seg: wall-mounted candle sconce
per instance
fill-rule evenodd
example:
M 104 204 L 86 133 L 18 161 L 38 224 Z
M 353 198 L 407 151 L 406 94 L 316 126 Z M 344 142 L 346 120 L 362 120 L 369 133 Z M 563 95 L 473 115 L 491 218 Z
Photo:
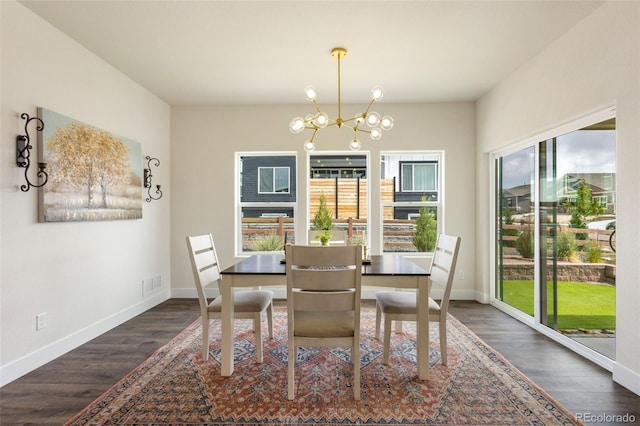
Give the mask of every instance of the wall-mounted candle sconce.
M 37 177 L 43 181 L 39 184 L 33 184 L 29 179 L 28 171 L 31 163 L 30 158 L 32 146 L 28 128 L 29 125 L 32 120 L 37 120 L 38 124 L 36 128 L 37 131 L 42 131 L 44 128 L 44 123 L 39 117 L 31 117 L 26 113 L 22 113 L 21 118 L 26 120 L 25 127 L 25 135 L 18 135 L 16 139 L 17 156 L 16 161 L 18 167 L 25 169 L 25 179 L 27 183 L 20 186 L 20 188 L 23 192 L 27 192 L 32 187 L 36 188 L 44 186 L 47 183 L 48 175 L 45 171 L 46 163 L 42 162 L 38 162 L 38 168 Z
M 148 162 L 148 167 L 144 169 L 144 187 L 148 189 L 148 197 L 146 198 L 146 202 L 151 202 L 151 200 L 159 200 L 162 196 L 161 185 L 155 185 L 156 188 L 155 195 L 156 196 L 152 195 L 151 189 L 152 187 L 152 180 L 151 165 L 153 161 L 156 168 L 161 164 L 157 158 L 153 158 L 149 156 L 145 157 Z

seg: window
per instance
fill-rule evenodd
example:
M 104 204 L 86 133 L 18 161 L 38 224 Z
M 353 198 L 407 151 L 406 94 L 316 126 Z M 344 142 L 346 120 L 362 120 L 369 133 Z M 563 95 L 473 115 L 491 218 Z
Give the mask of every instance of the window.
M 442 198 L 440 168 L 439 166 L 443 156 L 441 152 L 400 152 L 396 153 L 381 153 L 381 171 L 380 194 L 382 213 L 382 222 L 383 252 L 431 252 L 434 248 L 437 235 L 441 228 L 441 215 Z
M 295 243 L 295 217 L 297 196 L 296 181 L 290 177 L 296 175 L 296 155 L 289 153 L 284 154 L 276 153 L 236 153 L 237 163 L 237 189 L 238 208 L 236 216 L 236 252 L 239 256 L 247 253 L 280 251 L 285 240 L 291 243 Z
M 309 229 L 313 229 L 313 221 L 320 206 L 320 200 L 322 196 L 333 220 L 334 230 L 339 231 L 345 231 L 352 239 L 359 235 L 365 238 L 364 245 L 368 245 L 366 240 L 368 219 L 368 186 L 367 175 L 368 161 L 366 155 L 340 154 L 319 154 L 315 153 L 309 157 L 309 176 L 308 180 L 309 190 L 308 215 L 309 219 Z
M 258 167 L 259 194 L 280 193 L 290 193 L 290 167 Z
M 437 163 L 432 162 L 410 163 L 401 162 L 401 170 L 402 192 L 423 192 L 428 191 L 432 192 L 437 191 Z

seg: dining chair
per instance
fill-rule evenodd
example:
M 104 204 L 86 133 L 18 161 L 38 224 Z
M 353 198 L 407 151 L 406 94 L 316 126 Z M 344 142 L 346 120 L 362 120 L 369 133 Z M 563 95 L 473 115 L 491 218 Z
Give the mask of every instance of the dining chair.
M 456 236 L 451 236 L 439 233 L 437 239 L 430 271 L 431 289 L 434 285 L 445 288 L 442 300 L 438 304 L 433 298 L 429 297 L 429 322 L 439 322 L 439 332 L 441 352 L 441 361 L 443 365 L 447 365 L 447 350 L 446 323 L 449 301 L 461 238 Z M 375 337 L 379 340 L 381 317 L 384 316 L 383 364 L 388 364 L 389 358 L 392 321 L 417 321 L 417 314 L 416 293 L 407 291 L 378 291 L 376 295 L 376 318 Z
M 222 278 L 221 271 L 212 236 L 210 233 L 196 236 L 190 236 L 186 238 L 197 291 L 202 319 L 202 356 L 204 360 L 208 360 L 209 350 L 209 327 L 211 319 L 221 319 L 222 297 L 216 297 L 210 303 L 205 293 L 205 289 L 211 285 L 218 285 Z M 262 313 L 266 311 L 268 323 L 269 338 L 273 338 L 273 321 L 272 306 L 273 292 L 268 290 L 247 290 L 234 292 L 234 319 L 252 319 L 255 336 L 257 360 L 260 364 L 263 360 L 261 320 Z
M 288 324 L 288 400 L 294 399 L 294 373 L 298 347 L 350 347 L 353 370 L 353 393 L 355 401 L 360 399 L 360 365 L 359 342 L 361 282 L 362 266 L 362 246 L 342 246 L 328 247 L 289 245 L 286 249 L 287 310 Z

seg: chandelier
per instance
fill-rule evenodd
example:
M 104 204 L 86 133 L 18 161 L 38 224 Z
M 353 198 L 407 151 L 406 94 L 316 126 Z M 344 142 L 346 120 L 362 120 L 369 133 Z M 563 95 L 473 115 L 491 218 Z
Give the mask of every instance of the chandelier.
M 374 103 L 382 99 L 383 91 L 381 87 L 374 87 L 371 91 L 371 100 L 363 112 L 351 118 L 343 119 L 341 108 L 341 90 L 340 69 L 341 59 L 346 56 L 347 50 L 341 47 L 337 47 L 331 50 L 331 55 L 337 59 L 338 71 L 337 119 L 330 118 L 327 113 L 323 112 L 318 104 L 315 90 L 311 85 L 305 88 L 306 99 L 312 102 L 316 110 L 316 114 L 310 114 L 304 117 L 295 117 L 289 124 L 290 131 L 295 134 L 299 133 L 306 129 L 313 130 L 311 138 L 304 143 L 305 150 L 309 152 L 315 150 L 315 144 L 314 140 L 318 130 L 329 126 L 344 127 L 351 129 L 354 133 L 353 138 L 350 142 L 350 149 L 356 151 L 361 148 L 361 143 L 358 137 L 358 132 L 369 133 L 371 140 L 381 140 L 383 130 L 390 130 L 394 124 L 393 118 L 389 116 L 382 117 L 376 112 L 370 110 Z M 360 127 L 364 124 L 368 125 L 368 129 Z

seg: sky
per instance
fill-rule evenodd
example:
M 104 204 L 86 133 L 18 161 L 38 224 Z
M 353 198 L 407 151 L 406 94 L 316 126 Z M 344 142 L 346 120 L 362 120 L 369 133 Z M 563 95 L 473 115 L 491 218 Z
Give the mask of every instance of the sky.
M 557 137 L 557 176 L 560 177 L 567 173 L 616 173 L 615 130 L 579 130 Z M 507 189 L 533 182 L 534 162 L 534 148 L 530 147 L 503 157 L 503 188 Z

